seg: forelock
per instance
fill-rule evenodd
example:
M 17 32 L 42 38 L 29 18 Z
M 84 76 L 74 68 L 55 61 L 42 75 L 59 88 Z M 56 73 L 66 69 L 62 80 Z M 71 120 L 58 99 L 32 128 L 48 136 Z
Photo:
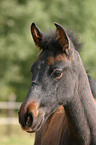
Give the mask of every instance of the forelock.
M 43 34 L 43 39 L 40 43 L 40 49 L 47 50 L 47 49 L 50 50 L 55 50 L 59 48 L 59 50 L 63 51 L 62 50 L 62 48 L 59 42 L 56 38 L 56 32 L 48 32 L 50 33 Z M 76 34 L 71 31 L 67 31 L 67 33 L 70 39 L 74 45 L 75 49 L 78 51 L 80 51 L 82 48 L 82 43 L 79 42 L 79 38 Z

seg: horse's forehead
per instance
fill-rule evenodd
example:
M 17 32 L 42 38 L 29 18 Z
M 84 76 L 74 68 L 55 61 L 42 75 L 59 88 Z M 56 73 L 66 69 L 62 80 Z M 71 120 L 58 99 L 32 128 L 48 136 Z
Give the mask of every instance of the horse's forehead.
M 42 51 L 38 57 L 35 62 L 37 63 L 35 64 L 41 65 L 46 64 L 47 66 L 48 62 L 47 64 L 48 60 L 49 56 L 50 57 L 54 58 L 54 53 L 50 51 L 43 51 L 43 53 Z
M 48 65 L 52 65 L 53 63 L 63 61 L 63 62 L 67 62 L 67 58 L 65 54 L 58 54 L 53 58 L 52 56 L 48 56 L 47 58 L 48 62 Z
M 42 63 L 46 62 L 48 65 L 52 65 L 53 63 L 61 61 L 66 62 L 67 62 L 67 58 L 65 54 L 63 53 L 57 52 L 57 53 L 53 51 L 45 51 L 41 53 L 37 59 L 38 62 Z

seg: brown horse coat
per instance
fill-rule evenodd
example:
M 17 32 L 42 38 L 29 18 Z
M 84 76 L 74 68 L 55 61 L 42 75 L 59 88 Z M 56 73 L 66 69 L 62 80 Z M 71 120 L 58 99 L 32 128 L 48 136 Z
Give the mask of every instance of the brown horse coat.
M 65 115 L 65 112 L 63 106 L 60 106 L 52 116 L 50 116 L 50 117 L 45 123 L 40 130 L 40 131 L 37 132 L 36 135 L 35 145 L 46 145 L 44 144 L 49 145 L 59 145 L 62 135 L 62 133 L 63 135 L 65 130 L 66 132 L 67 127 L 67 123 Z
M 66 118 L 65 111 L 63 105 L 61 105 L 56 111 L 55 113 L 50 116 L 50 117 L 41 128 L 36 134 L 35 140 L 35 144 L 33 145 L 63 145 L 63 140 L 62 136 L 63 137 L 65 132 L 67 131 L 68 127 L 67 121 Z M 92 94 L 92 98 L 93 97 L 95 103 L 96 103 L 96 99 L 95 99 Z

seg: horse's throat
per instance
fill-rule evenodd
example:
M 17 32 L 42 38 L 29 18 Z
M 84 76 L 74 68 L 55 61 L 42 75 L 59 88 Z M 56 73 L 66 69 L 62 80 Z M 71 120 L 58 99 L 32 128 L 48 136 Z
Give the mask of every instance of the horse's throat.
M 61 139 L 62 133 L 64 133 L 64 132 L 67 128 L 65 114 L 64 107 L 62 106 L 61 105 L 51 117 L 50 115 L 50 117 L 44 125 L 42 129 L 43 134 L 42 136 L 41 145 L 46 145 L 44 144 L 49 145 L 51 144 L 52 145 L 56 144 L 54 145 L 58 145 Z

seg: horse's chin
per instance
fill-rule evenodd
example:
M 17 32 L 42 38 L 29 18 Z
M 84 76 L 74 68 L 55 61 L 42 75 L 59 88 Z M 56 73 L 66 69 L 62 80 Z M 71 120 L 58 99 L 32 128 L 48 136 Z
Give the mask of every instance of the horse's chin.
M 25 131 L 29 133 L 34 133 L 34 131 Z
M 39 123 L 35 125 L 33 124 L 30 128 L 26 127 L 23 128 L 21 125 L 21 127 L 23 130 L 29 133 L 33 133 L 39 131 L 43 124 L 42 120 L 41 122 L 37 122 Z

